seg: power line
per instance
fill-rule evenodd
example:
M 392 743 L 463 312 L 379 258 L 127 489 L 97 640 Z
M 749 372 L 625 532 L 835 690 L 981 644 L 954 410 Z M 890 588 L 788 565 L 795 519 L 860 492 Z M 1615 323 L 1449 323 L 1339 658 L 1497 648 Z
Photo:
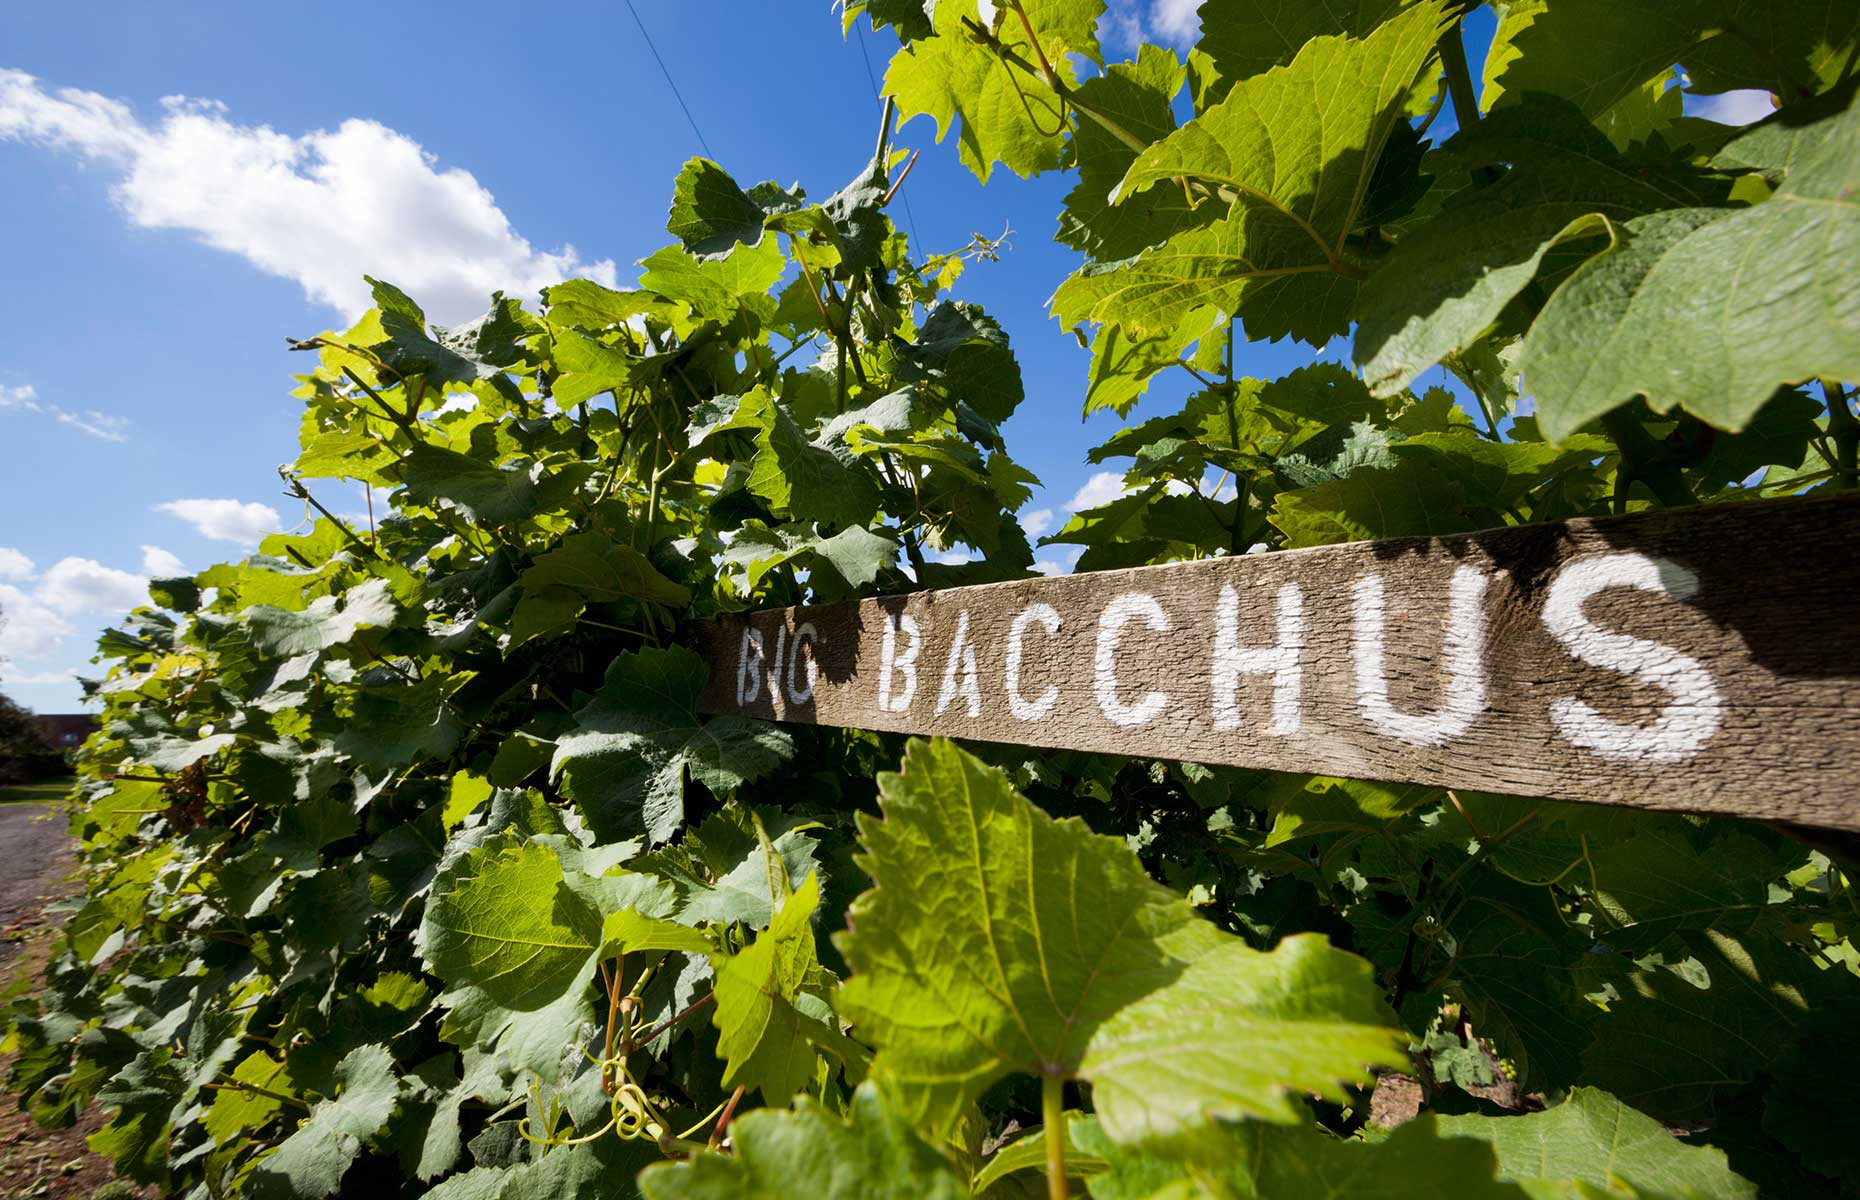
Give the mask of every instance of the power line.
M 706 155 L 714 161 L 718 158 L 709 146 L 675 82 L 665 62 L 659 53 L 633 4 L 633 0 L 626 0 L 627 6 L 647 45 L 678 102 Z
M 867 49 L 863 23 L 855 23 L 859 38 L 859 43 L 867 74 L 875 99 L 883 100 L 880 91 Z M 903 200 L 912 237 L 920 253 L 928 253 L 918 232 L 908 194 L 899 191 L 899 198 Z

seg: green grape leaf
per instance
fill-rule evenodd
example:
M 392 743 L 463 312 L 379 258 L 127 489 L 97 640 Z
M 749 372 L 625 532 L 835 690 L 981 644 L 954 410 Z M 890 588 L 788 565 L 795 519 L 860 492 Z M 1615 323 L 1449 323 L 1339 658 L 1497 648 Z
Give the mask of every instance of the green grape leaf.
M 397 609 L 387 580 L 369 580 L 337 596 L 325 596 L 312 600 L 298 612 L 265 605 L 254 605 L 244 613 L 253 644 L 265 653 L 280 657 L 295 657 L 345 644 L 363 629 L 390 627 L 396 619 Z
M 1831 1177 L 1850 1181 L 1860 1177 L 1860 1121 L 1851 1109 L 1829 1105 L 1827 1098 L 1860 1070 L 1860 1046 L 1852 1036 L 1848 1010 L 1829 1008 L 1814 1014 L 1768 1071 L 1777 1081 L 1768 1088 L 1763 1102 L 1762 1129 L 1798 1156 L 1807 1167 Z
M 1798 847 L 1775 835 L 1761 836 L 1761 831 L 1721 827 L 1696 832 L 1680 826 L 1662 826 L 1603 841 L 1588 848 L 1588 867 L 1595 905 L 1616 928 L 1604 936 L 1621 949 L 1651 950 L 1661 937 L 1680 928 L 1697 929 L 1711 928 L 1733 933 L 1748 929 L 1770 903 L 1770 887 L 1803 861 Z
M 408 496 L 418 503 L 440 506 L 442 502 L 456 508 L 472 520 L 492 525 L 508 523 L 531 515 L 536 509 L 536 487 L 528 470 L 504 467 L 420 441 L 406 458 L 402 476 Z
M 960 120 L 960 158 L 986 184 L 997 161 L 1025 178 L 1060 165 L 1064 145 L 1065 115 L 1056 95 L 1035 75 L 1007 63 L 994 49 L 975 40 L 966 24 L 980 23 L 977 0 L 938 0 L 933 13 L 934 35 L 910 42 L 894 57 L 884 80 L 884 92 L 897 98 L 902 116 L 925 114 L 935 119 L 939 143 Z M 1077 81 L 1069 55 L 1078 54 L 1099 61 L 1096 23 L 1105 6 L 1104 0 L 1022 0 L 1021 6 L 1040 41 L 1037 49 L 1005 6 L 994 6 L 992 29 L 1004 49 L 1035 69 L 1041 53 L 1068 87 Z
M 1296 1121 L 1302 1112 L 1294 1094 L 1319 1094 L 1346 1104 L 1342 1080 L 1358 1080 L 1365 1064 L 1403 1064 L 1408 1035 L 1387 1026 L 1387 1012 L 1368 962 L 1332 948 L 1320 935 L 1297 935 L 1283 939 L 1271 954 L 1258 951 L 1235 939 L 1196 957 L 1178 979 L 1119 1010 L 1094 1032 L 1078 1071 L 1092 1082 L 1093 1102 L 1102 1124 L 1120 1142 L 1160 1137 L 1200 1125 L 1209 1118 Z
M 1314 488 L 1278 492 L 1269 520 L 1284 533 L 1287 548 L 1386 538 L 1467 532 L 1479 526 L 1468 514 L 1466 496 L 1458 483 L 1414 459 L 1401 459 L 1392 467 L 1366 466 Z
M 743 523 L 720 556 L 720 561 L 743 571 L 747 590 L 754 591 L 773 568 L 792 562 L 811 564 L 823 559 L 849 587 L 863 587 L 873 582 L 881 571 L 895 563 L 899 546 L 890 536 L 860 527 L 852 527 L 826 538 L 801 523 L 772 528 L 754 520 Z M 819 580 L 812 580 L 815 592 L 820 592 Z
M 755 441 L 757 449 L 747 487 L 780 512 L 798 520 L 819 521 L 842 527 L 866 525 L 877 512 L 880 500 L 877 487 L 866 468 L 843 460 L 819 442 L 810 442 L 791 416 L 766 393 L 759 391 L 743 398 L 736 419 L 754 422 L 759 429 Z
M 726 1060 L 723 1087 L 741 1084 L 759 1091 L 767 1104 L 781 1104 L 812 1080 L 816 1055 L 803 1030 L 809 1019 L 795 1007 L 804 985 L 819 972 L 812 923 L 819 901 L 819 876 L 813 874 L 781 904 L 768 928 L 737 956 L 712 961 L 716 973 L 714 1023 L 719 1032 L 718 1055 Z
M 1194 1157 L 1137 1152 L 1117 1145 L 1104 1129 L 1075 1121 L 1072 1130 L 1082 1149 L 1108 1160 L 1110 1170 L 1089 1180 L 1092 1200 L 1279 1200 L 1290 1197 L 1350 1197 L 1354 1200 L 1409 1200 L 1417 1196 L 1441 1195 L 1460 1200 L 1527 1200 L 1527 1191 L 1498 1177 L 1493 1149 L 1473 1139 L 1438 1137 L 1432 1116 L 1422 1115 L 1376 1143 L 1339 1139 L 1312 1125 L 1292 1126 L 1254 1122 L 1222 1127 Z
M 157 771 L 178 772 L 211 757 L 235 743 L 238 736 L 228 733 L 220 733 L 196 738 L 175 736 L 167 733 L 146 737 L 131 737 L 126 739 L 133 759 Z
M 799 887 L 810 873 L 819 869 L 816 841 L 800 828 L 781 832 L 765 847 L 743 810 L 727 811 L 710 816 L 681 842 L 642 858 L 639 869 L 654 871 L 677 890 L 675 918 L 681 922 L 725 925 L 738 921 L 753 929 L 767 928 L 773 920 L 779 899 Z
M 1442 1138 L 1476 1138 L 1490 1143 L 1498 1155 L 1500 1177 L 1549 1194 L 1555 1184 L 1579 1182 L 1611 1195 L 1626 1187 L 1642 1200 L 1756 1200 L 1756 1187 L 1730 1170 L 1723 1150 L 1683 1143 L 1655 1121 L 1604 1092 L 1578 1086 L 1564 1102 L 1545 1111 L 1517 1116 L 1452 1116 L 1437 1118 L 1437 1128 Z
M 886 1106 L 874 1088 L 866 1084 L 853 1094 L 849 1121 L 844 1121 L 804 1098 L 792 1111 L 764 1108 L 740 1115 L 730 1126 L 735 1151 L 730 1155 L 702 1154 L 685 1163 L 654 1165 L 640 1174 L 639 1185 L 646 1200 L 965 1200 L 971 1190 L 935 1146 L 917 1136 L 907 1121 Z
M 1025 1130 L 1013 1141 L 990 1154 L 971 1182 L 976 1195 L 990 1195 L 990 1187 L 999 1180 L 1022 1171 L 1044 1170 L 1046 1150 L 1043 1127 L 1035 1126 Z M 1096 1117 L 1068 1112 L 1066 1121 L 1065 1152 L 1067 1177 L 1071 1179 L 1086 1180 L 1107 1170 L 1110 1163 L 1100 1155 L 1085 1152 L 1080 1146 L 1078 1130 L 1082 1127 L 1096 1129 Z
M 1798 129 L 1782 182 L 1770 200 L 1742 210 L 1676 209 L 1629 220 L 1617 228 L 1613 245 L 1581 266 L 1551 297 L 1526 336 L 1520 366 L 1527 389 L 1538 396 L 1540 428 L 1556 440 L 1640 394 L 1661 413 L 1678 406 L 1723 429 L 1742 430 L 1780 386 L 1819 377 L 1860 378 L 1860 304 L 1848 268 L 1860 255 L 1860 108 L 1859 95 L 1843 111 Z M 1787 125 L 1790 114 L 1780 113 L 1769 121 Z
M 202 1126 L 217 1145 L 225 1145 L 241 1133 L 267 1123 L 279 1114 L 283 1106 L 279 1096 L 295 1097 L 296 1089 L 285 1066 L 266 1051 L 256 1050 L 240 1061 L 228 1077 L 235 1084 L 245 1084 L 260 1091 L 228 1087 L 215 1091 L 211 1106 L 202 1120 Z
M 848 29 L 861 13 L 868 16 L 874 30 L 892 25 L 901 41 L 906 42 L 931 36 L 933 31 L 931 17 L 936 5 L 936 0 L 846 0 L 841 6 L 843 17 L 843 28 Z
M 646 376 L 645 360 L 622 345 L 616 344 L 574 328 L 557 330 L 552 345 L 553 357 L 558 373 L 552 392 L 557 403 L 563 405 L 579 404 L 609 390 L 622 389 L 638 383 Z
M 1183 354 L 1194 342 L 1226 344 L 1226 315 L 1216 308 L 1198 310 L 1187 314 L 1177 326 L 1148 335 L 1135 334 L 1112 322 L 1101 325 L 1092 337 L 1090 371 L 1084 408 L 1085 415 L 1108 408 L 1124 416 L 1147 391 L 1156 374 L 1183 361 Z
M 1603 234 L 1613 222 L 1683 204 L 1703 204 L 1722 198 L 1724 181 L 1646 151 L 1620 152 L 1567 102 L 1543 95 L 1503 109 L 1456 137 L 1439 153 L 1467 173 L 1509 167 L 1496 183 L 1463 189 L 1431 217 L 1409 229 L 1362 288 L 1354 356 L 1376 396 L 1396 395 L 1432 364 L 1473 345 L 1513 299 L 1531 283 L 1548 254 L 1565 243 Z
M 1572 436 L 1559 445 L 1530 441 L 1494 442 L 1467 429 L 1450 433 L 1424 433 L 1393 443 L 1389 449 L 1395 459 L 1416 461 L 1459 484 L 1469 504 L 1495 511 L 1492 518 L 1480 522 L 1487 525 L 1503 523 L 1499 514 L 1523 502 L 1527 493 L 1552 477 L 1584 468 L 1614 452 L 1614 444 L 1600 437 L 1584 435 Z
M 601 915 L 564 882 L 563 867 L 555 851 L 542 843 L 517 844 L 505 838 L 472 851 L 436 883 L 420 929 L 421 948 L 429 970 L 449 984 L 475 986 L 496 1003 L 515 1010 L 534 1011 L 556 1001 L 583 982 L 602 940 Z
M 561 540 L 556 548 L 541 555 L 518 578 L 527 595 L 560 589 L 577 595 L 586 603 L 604 603 L 626 598 L 679 607 L 690 602 L 690 590 L 665 577 L 643 554 L 627 545 L 617 543 L 600 534 L 591 532 L 571 535 Z
M 299 1200 L 316 1200 L 334 1194 L 365 1143 L 380 1133 L 393 1113 L 400 1094 L 392 1056 L 383 1045 L 365 1045 L 349 1052 L 335 1067 L 336 1094 L 316 1105 L 307 1121 L 259 1163 L 252 1177 L 252 1193 L 267 1200 L 272 1197 L 295 1197 Z
M 1604 0 L 1523 0 L 1506 5 L 1486 66 L 1482 105 L 1489 108 L 1531 92 L 1559 94 L 1577 103 L 1585 114 L 1598 117 L 1648 80 L 1666 72 L 1676 61 L 1688 68 L 1698 92 L 1754 88 L 1796 99 L 1833 85 L 1851 55 L 1860 31 L 1860 13 L 1843 0 L 1818 0 L 1778 5 L 1759 0 L 1677 0 L 1651 5 L 1619 4 Z
M 695 709 L 708 672 L 704 660 L 686 648 L 669 648 L 619 655 L 608 668 L 602 687 L 576 714 L 577 728 L 559 738 L 550 773 L 561 778 L 565 793 L 577 800 L 595 832 L 606 841 L 644 831 L 655 843 L 667 841 L 683 825 L 685 773 L 718 793 L 727 793 L 777 767 L 795 752 L 791 734 L 769 723 L 729 715 L 701 721 Z
M 957 302 L 938 303 L 925 320 L 915 343 L 904 349 L 897 377 L 910 382 L 935 384 L 952 404 L 963 402 L 983 418 L 999 424 L 1011 417 L 1024 396 L 1020 370 L 1004 330 L 977 305 Z
M 1471 891 L 1449 925 L 1454 953 L 1444 989 L 1464 1004 L 1474 1029 L 1491 1040 L 1501 1055 L 1514 1064 L 1518 1086 L 1532 1092 L 1567 1085 L 1579 1077 L 1588 1078 L 1579 1061 L 1590 1038 L 1597 1012 L 1584 999 L 1579 973 L 1584 955 L 1595 943 L 1571 930 L 1547 889 L 1521 886 L 1501 877 Z
M 698 315 L 721 322 L 732 320 L 745 303 L 756 302 L 768 304 L 765 293 L 780 279 L 787 262 L 775 238 L 768 238 L 755 245 L 738 245 L 720 258 L 699 259 L 679 246 L 667 247 L 642 260 L 641 285 L 668 298 L 686 302 Z
M 547 323 L 560 327 L 576 327 L 596 331 L 623 325 L 642 317 L 668 324 L 677 306 L 665 298 L 647 290 L 613 290 L 585 279 L 576 279 L 542 289 L 543 302 L 547 309 Z
M 1003 775 L 945 741 L 912 742 L 900 773 L 879 776 L 884 820 L 860 819 L 865 868 L 876 884 L 854 904 L 838 944 L 854 972 L 839 994 L 839 1007 L 878 1051 L 871 1073 L 912 1119 L 946 1132 L 992 1083 L 1010 1073 L 1089 1078 L 1111 1101 L 1100 1113 L 1119 1140 L 1178 1134 L 1220 1114 L 1296 1120 L 1288 1091 L 1335 1091 L 1338 1080 L 1361 1078 L 1367 1062 L 1403 1062 L 1403 1038 L 1380 1025 L 1367 965 L 1311 939 L 1291 939 L 1270 954 L 1254 951 L 1202 921 L 1172 892 L 1149 879 L 1131 850 L 1072 821 L 1053 821 L 1013 790 Z M 1286 1049 L 1260 1074 L 1241 1073 L 1232 1052 L 1278 1042 Z M 1223 1042 L 1232 1051 L 1208 1057 Z
M 1262 0 L 1258 3 L 1209 5 L 1201 12 L 1201 38 L 1196 48 L 1210 57 L 1219 73 L 1226 80 L 1239 81 L 1292 61 L 1302 47 L 1313 38 L 1339 35 L 1362 39 L 1398 12 L 1406 0 L 1345 0 L 1341 3 L 1306 3 L 1301 0 Z
M 798 188 L 784 190 L 772 182 L 759 183 L 746 194 L 729 174 L 709 159 L 695 158 L 687 162 L 677 177 L 667 230 L 700 260 L 726 256 L 738 243 L 754 246 L 762 240 L 765 218 L 799 209 L 806 201 Z
M 1069 329 L 1085 322 L 1117 324 L 1138 335 L 1168 329 L 1196 309 L 1211 305 L 1239 315 L 1252 339 L 1290 335 L 1320 347 L 1347 326 L 1361 273 L 1344 259 L 1346 237 L 1357 225 L 1375 168 L 1394 125 L 1401 121 L 1408 89 L 1430 56 L 1444 17 L 1443 0 L 1430 0 L 1407 9 L 1363 40 L 1329 37 L 1308 41 L 1289 65 L 1237 83 L 1224 99 L 1138 156 L 1117 188 L 1117 203 L 1129 203 L 1157 185 L 1180 190 L 1184 178 L 1216 190 L 1230 207 L 1218 223 L 1189 230 L 1126 261 L 1090 264 L 1061 285 L 1053 300 L 1053 311 Z
M 456 748 L 464 732 L 460 717 L 449 702 L 449 693 L 466 681 L 442 672 L 436 672 L 408 686 L 397 683 L 360 688 L 354 695 L 351 720 L 335 740 L 336 750 L 372 767 L 402 767 L 422 757 L 444 759 Z
M 1186 227 L 1212 219 L 1214 212 L 1196 209 L 1181 189 L 1158 189 L 1124 204 L 1113 203 L 1113 195 L 1139 151 L 1092 119 L 1077 122 L 1071 148 L 1079 180 L 1067 197 L 1059 218 L 1058 240 L 1103 261 L 1130 257 Z M 1145 43 L 1134 63 L 1112 63 L 1104 73 L 1080 84 L 1080 100 L 1146 144 L 1162 140 L 1177 128 L 1172 105 L 1188 74 L 1175 53 Z
M 1795 1031 L 1813 1011 L 1851 1009 L 1860 995 L 1860 986 L 1845 972 L 1824 972 L 1770 929 L 1734 934 L 1714 930 L 1678 933 L 1661 946 L 1661 964 L 1648 966 L 1621 983 L 1582 1060 L 1582 1081 L 1604 1088 L 1663 1122 L 1708 1121 L 1790 1046 Z

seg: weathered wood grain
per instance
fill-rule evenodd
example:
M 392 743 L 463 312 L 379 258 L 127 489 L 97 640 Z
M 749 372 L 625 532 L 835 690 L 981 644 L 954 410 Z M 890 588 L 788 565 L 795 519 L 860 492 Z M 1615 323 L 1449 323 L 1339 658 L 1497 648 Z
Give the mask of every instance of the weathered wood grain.
M 1741 504 L 1510 528 L 1457 537 L 1390 540 L 937 591 L 694 622 L 689 638 L 712 666 L 704 710 L 774 719 L 1772 819 L 1831 828 L 1860 828 L 1860 497 Z

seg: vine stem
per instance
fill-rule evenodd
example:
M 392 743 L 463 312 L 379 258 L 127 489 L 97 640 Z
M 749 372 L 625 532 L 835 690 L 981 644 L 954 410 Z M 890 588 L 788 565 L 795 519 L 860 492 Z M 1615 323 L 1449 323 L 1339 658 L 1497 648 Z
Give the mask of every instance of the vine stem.
M 1067 1200 L 1070 1191 L 1066 1173 L 1063 1089 L 1064 1079 L 1058 1076 L 1046 1076 L 1043 1080 L 1042 1102 L 1045 1157 L 1049 1200 Z
M 1849 405 L 1850 398 L 1844 387 L 1834 380 L 1824 378 L 1821 382 L 1828 407 L 1828 429 L 1835 451 L 1836 487 L 1850 489 L 1860 485 L 1860 422 Z
M 316 499 L 288 467 L 280 467 L 278 473 L 287 486 L 289 495 L 310 505 L 332 522 L 350 544 L 370 556 L 378 558 L 382 557 L 376 548 L 363 541 L 350 527 Z
M 1460 24 L 1456 21 L 1439 39 L 1438 46 L 1459 128 L 1468 129 L 1476 126 L 1480 119 L 1478 104 L 1470 77 L 1470 72 L 1462 40 Z
M 1671 508 L 1697 503 L 1679 469 L 1663 451 L 1663 447 L 1644 429 L 1630 407 L 1623 406 L 1603 415 L 1600 420 L 1605 432 L 1615 441 L 1620 458 L 1614 507 L 1616 513 L 1625 513 L 1630 484 L 1637 481 L 1644 483 L 1662 504 Z

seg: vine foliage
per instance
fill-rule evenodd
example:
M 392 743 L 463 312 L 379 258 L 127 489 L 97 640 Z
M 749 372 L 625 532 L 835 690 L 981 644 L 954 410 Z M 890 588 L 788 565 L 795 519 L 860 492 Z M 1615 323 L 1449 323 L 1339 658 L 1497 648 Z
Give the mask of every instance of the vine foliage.
M 1015 516 L 1035 483 L 1000 434 L 1025 397 L 1007 332 L 950 290 L 985 247 L 916 259 L 885 213 L 900 180 L 893 116 L 930 115 L 974 172 L 1070 173 L 1056 237 L 1084 256 L 1051 305 L 1092 354 L 1085 411 L 1146 409 L 1091 455 L 1126 465 L 1125 493 L 1051 534 L 1086 570 L 1854 486 L 1860 434 L 1849 385 L 1860 376 L 1860 119 L 1853 83 L 1860 10 L 1835 0 L 1509 3 L 1475 85 L 1459 3 L 1206 3 L 1197 45 L 1104 60 L 1100 0 L 847 0 L 843 17 L 898 32 L 875 157 L 825 202 L 694 159 L 676 179 L 665 247 L 626 291 L 574 280 L 444 329 L 388 282 L 356 326 L 303 340 L 301 453 L 281 474 L 307 521 L 245 561 L 152 585 L 153 603 L 101 640 L 103 717 L 72 812 L 88 879 L 45 980 L 10 997 L 10 1084 L 41 1123 L 66 1126 L 94 1101 L 115 1113 L 93 1142 L 126 1176 L 184 1196 L 737 1197 L 1835 1196 L 1860 1190 L 1860 1166 L 1838 1097 L 1854 1075 L 1860 903 L 1844 848 L 1756 824 L 1430 789 L 699 717 L 705 665 L 679 642 L 682 622 L 726 611 L 1027 577 L 1035 554 Z M 1270 380 L 1246 377 L 1245 345 L 1353 340 L 1356 371 L 1325 360 Z M 1748 129 L 1683 115 L 1681 95 L 1767 90 L 1778 111 Z M 1370 1090 L 1392 1071 L 1413 1076 L 1424 1112 L 1391 1131 L 1377 1123 Z M 347 516 L 356 485 L 389 493 L 383 513 Z

